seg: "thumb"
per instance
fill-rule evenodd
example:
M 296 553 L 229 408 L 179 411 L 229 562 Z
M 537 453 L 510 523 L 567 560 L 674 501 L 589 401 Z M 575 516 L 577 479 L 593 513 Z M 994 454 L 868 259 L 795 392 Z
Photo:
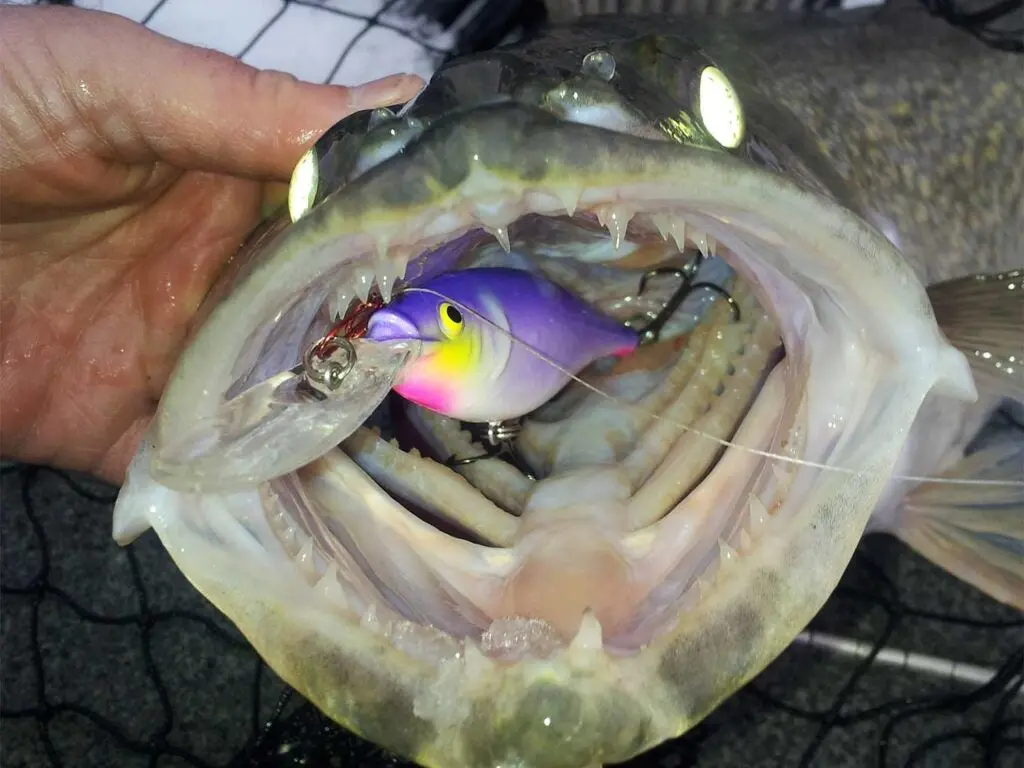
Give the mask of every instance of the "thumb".
M 282 72 L 260 70 L 219 52 L 174 41 L 120 16 L 92 10 L 50 7 L 21 9 L 20 15 L 9 9 L 4 17 L 13 41 L 47 52 L 57 65 L 57 84 L 79 117 L 99 140 L 97 152 L 111 160 L 128 164 L 160 160 L 185 169 L 216 172 L 264 180 L 286 180 L 305 149 L 330 126 L 352 112 L 406 101 L 414 96 L 424 81 L 413 75 L 395 75 L 356 87 L 321 85 L 303 82 Z M 11 34 L 11 21 L 21 22 L 20 34 Z
M 188 58 L 175 85 L 156 97 L 161 103 L 144 108 L 144 100 L 137 101 L 133 116 L 142 150 L 184 169 L 217 172 L 256 179 L 286 181 L 305 150 L 327 129 L 352 112 L 404 102 L 413 97 L 422 85 L 422 79 L 409 75 L 393 75 L 356 87 L 309 84 L 282 72 L 257 70 L 228 57 L 206 53 Z

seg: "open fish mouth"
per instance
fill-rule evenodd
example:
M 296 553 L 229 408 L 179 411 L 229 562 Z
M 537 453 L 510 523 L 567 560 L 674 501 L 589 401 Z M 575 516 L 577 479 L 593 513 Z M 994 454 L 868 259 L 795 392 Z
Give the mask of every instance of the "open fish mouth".
M 506 101 L 439 117 L 395 155 L 369 167 L 292 223 L 280 221 L 254 240 L 222 279 L 161 403 L 153 428 L 130 473 L 118 512 L 122 539 L 151 524 L 188 578 L 237 625 L 276 671 L 340 723 L 425 765 L 586 765 L 623 760 L 688 728 L 775 657 L 817 611 L 837 582 L 907 445 L 907 433 L 923 402 L 976 396 L 966 362 L 938 332 L 924 288 L 888 240 L 830 197 L 722 150 L 646 138 L 569 121 L 539 108 Z M 402 401 L 389 390 L 415 345 L 353 341 L 355 359 L 333 393 L 313 398 L 297 385 L 304 350 L 374 290 L 384 298 L 437 272 L 495 263 L 537 270 L 624 321 L 657 312 L 673 282 L 638 296 L 638 278 L 655 267 L 687 268 L 698 254 L 702 274 L 731 296 L 695 292 L 667 326 L 664 337 L 613 368 L 586 370 L 581 377 L 608 397 L 575 382 L 522 423 L 515 464 L 496 457 L 452 467 L 450 459 L 482 454 L 484 446 L 461 424 Z M 383 432 L 366 424 L 387 411 Z

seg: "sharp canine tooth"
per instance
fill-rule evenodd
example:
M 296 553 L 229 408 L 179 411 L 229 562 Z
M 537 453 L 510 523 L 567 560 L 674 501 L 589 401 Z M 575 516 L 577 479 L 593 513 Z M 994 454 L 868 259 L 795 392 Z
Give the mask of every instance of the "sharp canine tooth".
M 509 235 L 506 227 L 499 226 L 494 228 L 486 227 L 484 228 L 496 238 L 506 253 L 509 253 L 511 249 Z
M 664 214 L 654 214 L 650 216 L 651 222 L 655 227 L 663 240 L 668 240 L 671 234 L 672 228 L 672 221 L 670 217 Z
M 388 249 L 390 240 L 390 236 L 386 234 L 378 235 L 377 242 L 377 250 L 378 256 L 381 260 L 385 259 L 388 253 Z
M 718 543 L 719 547 L 721 567 L 719 569 L 719 574 L 724 573 L 728 567 L 734 564 L 738 558 L 736 551 L 731 547 L 721 538 Z
M 340 288 L 332 294 L 328 301 L 328 311 L 333 322 L 344 317 L 347 313 L 352 302 L 353 296 L 350 287 L 346 286 Z
M 364 302 L 367 300 L 370 289 L 373 283 L 373 273 L 367 270 L 361 269 L 356 272 L 354 283 L 354 289 L 359 299 Z
M 695 229 L 690 234 L 690 238 L 695 244 L 704 258 L 708 258 L 708 237 L 706 233 Z
M 784 487 L 788 481 L 789 477 L 787 473 L 778 462 L 772 462 L 771 468 L 777 482 Z
M 560 189 L 553 192 L 565 208 L 567 215 L 572 216 L 575 212 L 578 205 L 580 194 L 578 190 Z
M 686 237 L 686 225 L 685 220 L 679 219 L 672 219 L 669 226 L 671 236 L 679 252 L 685 251 Z
M 395 284 L 404 273 L 408 260 L 407 256 L 393 254 L 392 257 L 381 257 L 376 266 L 378 288 L 385 303 L 390 302 Z
M 316 571 L 312 536 L 303 544 L 295 558 L 295 561 L 300 570 L 306 577 L 311 578 L 316 575 Z
M 323 575 L 314 587 L 314 592 L 321 598 L 326 600 L 331 604 L 348 611 L 350 607 L 343 588 L 339 582 L 337 568 L 336 564 L 332 562 L 329 566 L 327 572 Z
M 377 611 L 376 604 L 370 603 L 366 611 L 361 618 L 360 624 L 363 628 L 377 633 L 383 630 L 382 624 L 377 615 Z
M 768 512 L 764 505 L 758 497 L 751 493 L 748 498 L 750 522 L 750 530 L 755 534 L 764 527 L 768 519 Z
M 751 537 L 746 530 L 741 530 L 739 536 L 739 548 L 741 553 L 748 553 L 752 550 L 753 542 Z
M 280 532 L 280 539 L 283 546 L 290 555 L 294 555 L 298 549 L 298 540 L 295 528 L 289 527 Z
M 611 206 L 603 206 L 596 209 L 597 218 L 601 224 L 607 228 L 612 239 L 614 250 L 619 251 L 627 230 L 629 222 L 633 215 L 631 211 L 621 207 Z
M 570 649 L 586 651 L 594 651 L 603 649 L 603 637 L 601 625 L 593 611 L 588 609 L 583 615 L 579 629 L 571 644 Z

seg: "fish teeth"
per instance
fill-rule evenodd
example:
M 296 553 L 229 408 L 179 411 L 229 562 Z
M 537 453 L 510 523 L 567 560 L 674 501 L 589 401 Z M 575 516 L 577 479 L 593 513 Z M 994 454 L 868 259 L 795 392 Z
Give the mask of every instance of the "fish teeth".
M 589 652 L 602 650 L 603 646 L 603 632 L 600 622 L 592 610 L 588 609 L 583 614 L 579 628 L 570 646 L 570 650 Z
M 370 270 L 364 269 L 360 269 L 356 271 L 353 283 L 353 288 L 357 296 L 362 302 L 366 302 L 374 280 L 374 275 Z
M 787 470 L 784 470 L 778 462 L 773 462 L 771 465 L 772 472 L 777 482 L 781 486 L 785 486 L 789 478 Z
M 417 459 L 422 458 L 422 455 L 418 448 L 414 447 L 411 447 L 408 452 L 408 455 L 413 457 Z
M 745 530 L 741 529 L 739 535 L 739 551 L 744 554 L 751 552 L 753 548 L 753 541 L 749 533 Z
M 656 229 L 663 240 L 668 240 L 671 233 L 671 217 L 665 214 L 651 214 L 649 217 L 650 222 Z
M 298 536 L 295 528 L 289 526 L 279 532 L 279 539 L 284 549 L 290 556 L 294 556 L 299 549 Z
M 507 228 L 503 226 L 496 227 L 485 227 L 485 230 L 495 237 L 506 253 L 510 253 L 511 249 L 510 239 Z
M 310 536 L 305 542 L 300 549 L 294 560 L 300 571 L 303 575 L 310 579 L 314 578 L 317 574 L 315 563 L 313 540 Z
M 716 576 L 720 577 L 725 573 L 727 573 L 738 560 L 738 553 L 723 539 L 718 540 L 719 554 L 719 561 L 720 565 Z
M 397 264 L 393 254 L 391 257 L 385 256 L 380 257 L 375 265 L 376 277 L 376 283 L 385 303 L 390 302 L 395 285 L 404 273 L 406 261 L 400 256 Z
M 362 628 L 375 633 L 383 633 L 384 629 L 383 623 L 378 616 L 376 604 L 371 602 L 362 616 L 360 622 Z
M 347 286 L 334 292 L 328 300 L 328 311 L 332 322 L 336 321 L 344 317 L 352 303 L 353 295 Z
M 599 223 L 608 229 L 615 251 L 619 251 L 627 231 L 629 223 L 635 213 L 621 206 L 601 206 L 595 210 Z
M 679 252 L 685 251 L 687 229 L 685 219 L 670 219 L 669 226 L 669 233 Z
M 385 234 L 378 235 L 376 242 L 377 254 L 379 259 L 383 260 L 387 257 L 390 241 L 390 235 L 385 233 Z
M 474 213 L 476 218 L 484 228 L 507 228 L 508 224 L 519 216 L 522 210 L 522 200 L 511 202 L 507 200 L 500 199 L 492 202 L 474 200 Z
M 320 598 L 325 600 L 329 603 L 346 611 L 350 609 L 350 605 L 338 577 L 337 565 L 331 562 L 327 571 L 319 580 L 314 587 L 314 593 Z
M 708 235 L 704 232 L 695 228 L 689 233 L 689 238 L 695 245 L 705 259 L 708 258 L 709 248 L 708 239 L 709 241 Z
M 769 515 L 765 506 L 761 500 L 754 494 L 750 494 L 748 498 L 749 514 L 750 521 L 749 528 L 752 534 L 755 535 L 764 528 L 767 523 Z
M 564 188 L 553 191 L 554 193 L 564 207 L 567 215 L 570 216 L 574 215 L 577 208 L 580 196 L 580 191 L 575 189 Z

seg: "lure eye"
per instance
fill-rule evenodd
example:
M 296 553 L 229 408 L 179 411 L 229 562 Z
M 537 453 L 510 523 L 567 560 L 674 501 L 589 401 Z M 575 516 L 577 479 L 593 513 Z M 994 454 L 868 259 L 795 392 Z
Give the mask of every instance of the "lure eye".
M 449 339 L 453 339 L 460 335 L 464 328 L 464 319 L 462 314 L 459 309 L 447 302 L 442 302 L 439 307 L 439 321 L 440 327 L 444 335 Z

